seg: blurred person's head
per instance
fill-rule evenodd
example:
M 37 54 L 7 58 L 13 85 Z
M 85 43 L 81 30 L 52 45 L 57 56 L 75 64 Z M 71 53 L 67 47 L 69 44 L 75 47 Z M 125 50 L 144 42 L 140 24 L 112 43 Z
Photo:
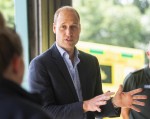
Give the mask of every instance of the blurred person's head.
M 67 6 L 66 6 L 59 8 L 55 13 L 54 17 L 53 30 L 53 31 L 56 35 L 56 43 L 61 47 L 67 51 L 69 52 L 74 50 L 74 48 L 79 39 L 80 31 L 81 30 L 80 23 L 80 18 L 78 13 L 73 7 Z
M 149 61 L 149 68 L 150 66 L 150 42 L 149 42 L 146 53 Z
M 0 13 L 0 29 L 5 27 L 5 21 L 3 16 L 1 12 Z
M 22 54 L 23 56 L 23 50 L 20 38 L 17 33 L 13 30 L 9 28 L 5 27 L 6 28 L 0 28 L 0 75 L 3 77 L 13 81 L 17 83 L 17 84 L 21 84 L 23 78 L 24 68 L 24 64 Z

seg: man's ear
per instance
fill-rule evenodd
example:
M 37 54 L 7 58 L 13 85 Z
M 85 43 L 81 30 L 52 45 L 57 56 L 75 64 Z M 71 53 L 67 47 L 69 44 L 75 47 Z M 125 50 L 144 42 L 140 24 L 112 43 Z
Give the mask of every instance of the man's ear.
M 80 32 L 81 34 L 81 24 L 79 24 Z
M 53 25 L 53 32 L 56 33 L 56 26 L 54 22 Z
M 20 58 L 18 56 L 14 56 L 13 60 L 12 61 L 13 72 L 16 74 L 17 72 L 18 74 L 20 62 Z

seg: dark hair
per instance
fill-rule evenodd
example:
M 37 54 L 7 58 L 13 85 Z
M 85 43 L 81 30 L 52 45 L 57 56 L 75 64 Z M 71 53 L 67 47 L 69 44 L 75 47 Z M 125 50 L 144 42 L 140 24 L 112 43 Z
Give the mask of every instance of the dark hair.
M 17 56 L 21 56 L 23 51 L 23 50 L 20 38 L 17 33 L 13 30 L 9 28 L 5 28 L 7 27 L 3 28 L 0 28 L 0 74 L 2 75 L 6 69 L 9 65 L 12 59 L 15 55 Z
M 0 13 L 0 29 L 5 27 L 5 21 L 3 16 L 1 12 Z

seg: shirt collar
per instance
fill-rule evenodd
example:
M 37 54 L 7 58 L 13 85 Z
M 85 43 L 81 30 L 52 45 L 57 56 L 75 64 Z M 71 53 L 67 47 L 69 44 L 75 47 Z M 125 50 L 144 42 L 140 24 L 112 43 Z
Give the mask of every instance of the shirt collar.
M 56 43 L 56 46 L 62 57 L 63 57 L 65 53 L 69 54 L 67 52 Z M 78 48 L 75 48 L 75 58 L 78 57 L 79 53 L 80 52 L 76 49 Z
M 56 43 L 56 46 L 62 57 L 65 58 L 66 55 L 69 60 L 69 54 L 62 48 Z M 79 56 L 78 58 L 79 52 L 75 46 L 75 51 L 74 64 L 76 64 L 77 65 L 80 61 Z
M 56 42 L 56 46 L 62 57 L 63 57 L 65 53 L 67 53 L 64 49 L 59 46 L 58 45 Z

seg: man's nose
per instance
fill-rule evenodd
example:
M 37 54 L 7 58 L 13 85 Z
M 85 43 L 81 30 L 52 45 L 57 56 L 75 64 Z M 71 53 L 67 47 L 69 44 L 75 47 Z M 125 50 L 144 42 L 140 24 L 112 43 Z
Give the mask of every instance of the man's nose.
M 71 28 L 67 28 L 66 30 L 66 34 L 67 36 L 71 36 L 72 35 L 72 31 Z

